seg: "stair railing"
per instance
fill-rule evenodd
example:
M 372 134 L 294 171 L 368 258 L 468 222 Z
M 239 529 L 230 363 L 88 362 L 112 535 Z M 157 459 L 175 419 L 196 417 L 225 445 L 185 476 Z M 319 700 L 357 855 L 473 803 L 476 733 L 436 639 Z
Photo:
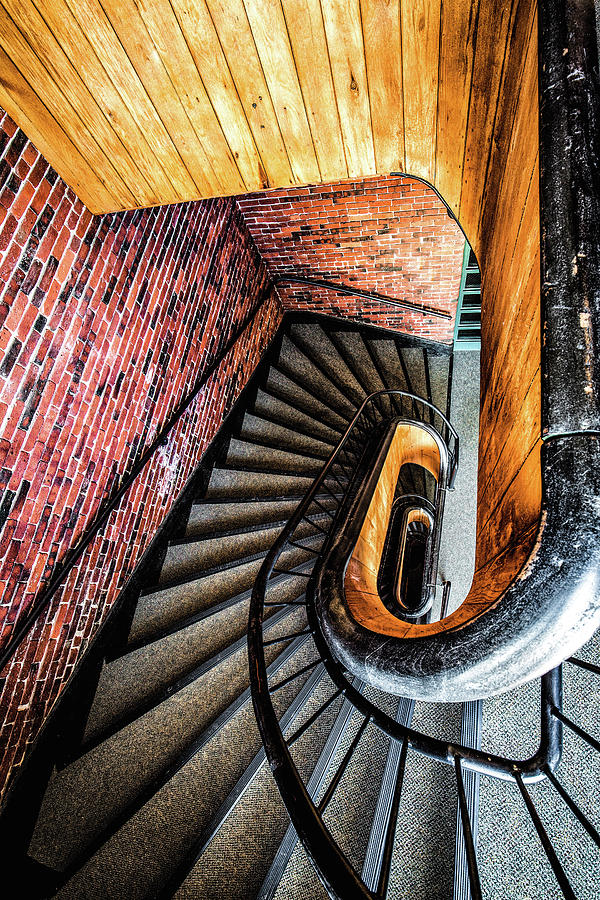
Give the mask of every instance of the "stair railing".
M 0 651 L 0 673 L 4 670 L 41 615 L 48 607 L 57 593 L 94 539 L 101 533 L 125 496 L 160 448 L 165 445 L 170 434 L 238 341 L 255 320 L 266 302 L 271 289 L 270 285 L 260 295 L 257 301 L 236 328 L 223 347 L 219 347 L 213 358 L 207 358 L 201 372 L 191 389 L 176 406 L 155 437 L 137 459 L 130 470 L 121 476 L 113 490 L 100 506 L 97 512 L 77 541 L 67 552 L 27 609 L 19 616 L 4 646 Z
M 249 667 L 253 705 L 268 761 L 297 834 L 332 897 L 342 900 L 385 900 L 393 857 L 392 846 L 406 757 L 410 749 L 454 767 L 472 898 L 481 897 L 474 842 L 465 797 L 463 774 L 467 769 L 516 783 L 526 792 L 525 784 L 551 777 L 560 759 L 562 746 L 562 684 L 560 667 L 541 678 L 540 742 L 536 753 L 524 760 L 509 758 L 423 733 L 388 715 L 364 696 L 364 679 L 359 680 L 337 659 L 323 635 L 315 607 L 315 569 L 308 573 L 311 557 L 314 566 L 337 538 L 336 533 L 349 499 L 369 474 L 373 461 L 373 448 L 391 424 L 403 421 L 419 422 L 415 414 L 419 409 L 423 419 L 432 412 L 437 433 L 449 435 L 449 471 L 453 479 L 458 461 L 458 435 L 442 413 L 425 400 L 401 391 L 381 391 L 367 397 L 340 441 L 265 558 L 254 587 L 251 601 L 248 634 Z M 322 818 L 367 728 L 375 727 L 400 744 L 401 761 L 396 789 L 397 796 L 383 836 L 381 864 L 374 892 L 368 888 L 349 862 Z M 291 749 L 331 705 L 343 697 L 352 703 L 363 722 L 319 802 L 311 796 L 293 760 Z M 335 690 L 293 734 L 285 737 L 272 702 L 273 694 L 322 663 Z M 311 635 L 316 658 L 276 684 L 269 683 L 264 648 L 289 642 L 299 635 Z M 298 624 L 296 630 L 275 639 L 263 640 L 264 609 L 294 605 L 296 613 L 306 614 L 306 621 Z M 308 580 L 305 599 L 290 603 L 268 599 L 269 580 L 282 573 Z M 306 551 L 310 559 L 303 565 L 285 569 L 282 556 L 293 549 Z M 320 549 L 295 539 L 296 530 L 310 525 L 321 542 Z

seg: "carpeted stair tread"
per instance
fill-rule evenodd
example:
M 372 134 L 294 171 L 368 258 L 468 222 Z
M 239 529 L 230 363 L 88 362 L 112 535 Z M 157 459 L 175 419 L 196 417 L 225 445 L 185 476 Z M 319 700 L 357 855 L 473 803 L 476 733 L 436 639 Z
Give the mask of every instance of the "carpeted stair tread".
M 336 341 L 343 349 L 344 359 L 351 360 L 352 366 L 356 371 L 364 390 L 369 393 L 386 389 L 376 368 L 369 356 L 362 335 L 357 331 L 345 331 L 339 330 L 335 336 Z
M 318 353 L 313 351 L 310 356 L 301 351 L 297 345 L 293 343 L 286 337 L 283 342 L 278 367 L 302 384 L 310 385 L 310 390 L 325 401 L 329 407 L 337 411 L 343 416 L 352 418 L 357 405 L 325 374 L 321 365 Z
M 314 324 L 297 323 L 292 325 L 291 332 L 292 337 L 306 355 L 313 353 L 319 364 L 348 399 L 356 406 L 360 405 L 366 396 L 364 390 L 352 373 L 347 364 L 336 350 L 334 345 L 326 333 L 320 325 Z
M 159 585 L 169 584 L 181 580 L 200 577 L 204 570 L 213 569 L 218 566 L 226 566 L 233 562 L 267 551 L 276 539 L 284 523 L 280 522 L 270 526 L 223 536 L 217 535 L 170 545 L 161 571 Z M 300 537 L 314 534 L 315 529 L 304 522 L 297 531 Z
M 247 469 L 253 471 L 274 473 L 307 475 L 313 479 L 318 475 L 324 464 L 324 459 L 291 452 L 286 449 L 276 449 L 262 445 L 249 442 L 239 438 L 231 438 L 226 458 L 226 465 L 232 468 Z
M 447 390 L 448 376 L 449 358 L 444 356 L 428 353 L 428 361 L 433 404 L 438 407 L 443 414 L 446 414 L 447 406 Z
M 254 501 L 243 503 L 237 501 L 217 503 L 204 502 L 193 505 L 189 517 L 186 530 L 186 537 L 204 537 L 222 532 L 248 529 L 258 526 L 266 526 L 272 523 L 289 520 L 301 498 L 286 499 Z M 330 507 L 335 506 L 335 500 L 326 494 L 322 494 L 319 498 L 324 505 Z
M 238 471 L 215 466 L 212 470 L 206 496 L 208 500 L 222 498 L 232 500 L 236 498 L 253 499 L 285 498 L 291 496 L 303 497 L 314 479 L 309 475 L 304 476 L 298 475 L 272 474 L 249 471 Z
M 329 457 L 333 449 L 332 445 L 304 435 L 293 429 L 278 425 L 251 413 L 247 413 L 244 417 L 240 433 L 240 438 L 247 439 L 253 443 L 265 446 L 278 447 L 289 452 L 301 454 L 305 453 L 311 456 L 317 456 L 325 460 Z
M 249 600 L 245 601 L 231 608 L 124 655 L 105 665 L 102 671 L 84 735 L 84 741 L 90 740 L 115 722 L 152 702 L 179 679 L 184 679 L 197 668 L 206 664 L 235 642 L 243 638 L 246 632 Z M 291 606 L 288 621 L 291 630 L 300 610 Z M 280 624 L 272 628 L 274 638 L 286 631 L 286 626 Z
M 426 400 L 428 399 L 427 386 L 425 375 L 423 349 L 415 347 L 401 347 L 400 352 L 409 375 L 409 378 L 412 389 L 411 393 Z

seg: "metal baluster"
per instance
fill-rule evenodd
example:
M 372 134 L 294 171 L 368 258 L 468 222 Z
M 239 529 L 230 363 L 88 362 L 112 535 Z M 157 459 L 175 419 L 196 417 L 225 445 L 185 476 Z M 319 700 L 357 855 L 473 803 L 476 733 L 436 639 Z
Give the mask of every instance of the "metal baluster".
M 577 900 L 571 887 L 567 877 L 560 863 L 546 831 L 537 812 L 529 794 L 524 784 L 521 774 L 519 772 L 514 776 L 516 781 L 541 842 L 544 850 L 563 893 L 567 900 Z

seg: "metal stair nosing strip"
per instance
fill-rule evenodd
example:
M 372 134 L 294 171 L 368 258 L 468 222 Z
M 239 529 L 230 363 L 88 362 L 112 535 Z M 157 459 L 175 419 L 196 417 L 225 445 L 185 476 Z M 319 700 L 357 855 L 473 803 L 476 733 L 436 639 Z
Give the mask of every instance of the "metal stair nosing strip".
M 202 731 L 177 759 L 157 776 L 129 803 L 113 818 L 107 827 L 102 830 L 76 859 L 72 861 L 60 875 L 59 887 L 63 885 L 79 871 L 91 857 L 95 855 L 128 820 L 134 815 L 188 763 L 192 760 L 221 729 L 226 726 L 251 698 L 250 688 L 246 687 L 233 702 L 205 727 Z M 311 635 L 304 635 L 294 640 L 278 654 L 268 667 L 269 676 L 276 675 L 303 646 L 309 639 Z
M 362 879 L 369 890 L 375 891 L 379 884 L 386 846 L 386 840 L 390 828 L 394 828 L 392 821 L 392 810 L 395 788 L 398 779 L 402 750 L 402 742 L 391 739 L 385 767 L 362 870 Z M 409 727 L 411 722 L 414 709 L 414 701 L 406 698 L 400 698 L 396 714 L 396 722 Z
M 469 872 L 461 810 L 457 810 L 457 818 L 454 871 L 454 900 L 472 900 Z M 483 700 L 468 701 L 462 705 L 461 745 L 480 750 L 481 746 Z M 480 777 L 480 773 L 464 768 L 463 779 L 474 847 L 477 847 Z

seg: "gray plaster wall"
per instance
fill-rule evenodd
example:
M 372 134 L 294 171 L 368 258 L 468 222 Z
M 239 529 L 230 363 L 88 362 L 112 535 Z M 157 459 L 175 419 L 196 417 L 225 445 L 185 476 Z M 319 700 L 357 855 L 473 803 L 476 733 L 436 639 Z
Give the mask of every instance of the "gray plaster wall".
M 447 493 L 440 550 L 438 573 L 438 582 L 451 581 L 450 611 L 456 609 L 465 598 L 469 590 L 474 572 L 475 555 L 479 414 L 480 354 L 479 350 L 461 350 L 454 353 L 454 361 L 451 402 L 451 421 L 458 433 L 460 442 L 459 465 L 454 490 Z M 438 603 L 441 603 L 441 591 L 439 591 Z

